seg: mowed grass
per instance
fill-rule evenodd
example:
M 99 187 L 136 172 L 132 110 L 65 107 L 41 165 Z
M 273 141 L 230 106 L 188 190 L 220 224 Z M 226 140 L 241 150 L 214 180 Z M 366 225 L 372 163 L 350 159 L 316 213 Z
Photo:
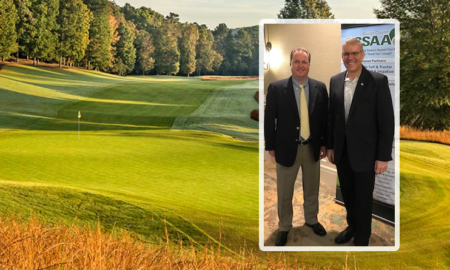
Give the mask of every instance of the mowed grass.
M 170 237 L 188 240 L 197 245 L 219 241 L 227 247 L 237 250 L 244 245 L 257 247 L 258 155 L 257 143 L 236 140 L 223 134 L 192 130 L 170 129 L 176 118 L 191 114 L 217 90 L 245 83 L 245 81 L 202 81 L 196 78 L 162 77 L 118 77 L 91 71 L 40 68 L 17 65 L 6 65 L 0 73 L 0 95 L 2 106 L 0 110 L 0 192 L 2 196 L 0 211 L 9 215 L 36 216 L 48 223 L 75 222 L 80 225 L 100 222 L 105 229 L 124 229 L 146 241 L 155 242 L 165 239 L 164 228 L 167 224 Z M 77 111 L 82 113 L 80 141 L 77 132 Z M 245 130 L 239 133 L 245 137 Z M 250 97 L 248 103 L 254 102 Z
M 244 100 L 251 91 L 251 86 L 242 82 L 202 82 L 196 78 L 187 79 L 175 77 L 120 77 L 89 71 L 13 66 L 5 66 L 0 73 L 0 194 L 0 213 L 10 216 L 36 217 L 48 224 L 71 223 L 82 226 L 100 223 L 107 231 L 124 230 L 145 243 L 158 243 L 166 241 L 165 227 L 173 244 L 180 239 L 195 246 L 221 242 L 224 250 L 238 251 L 244 244 L 248 247 L 256 247 L 258 238 L 258 151 L 256 142 L 240 141 L 219 133 L 230 134 L 225 131 L 237 129 L 240 137 L 253 136 L 254 127 L 239 120 L 244 112 L 233 114 L 227 108 L 234 106 L 233 96 L 241 95 Z M 375 269 L 446 269 L 450 267 L 450 226 L 448 222 L 450 202 L 450 147 L 431 143 L 401 141 L 401 206 L 400 250 L 396 252 L 308 252 L 280 254 L 280 260 L 299 262 L 301 267 Z M 192 84 L 201 86 L 189 90 L 192 95 L 197 94 L 197 99 L 184 98 L 180 92 Z M 82 111 L 82 133 L 78 141 L 76 113 Z M 273 259 L 272 254 L 262 252 L 257 255 L 264 261 Z M 176 98 L 171 99 L 163 93 L 175 88 Z M 170 129 L 171 120 L 181 129 Z M 247 104 L 254 104 L 253 93 Z M 242 92 L 236 91 L 240 87 L 248 90 Z M 201 121 L 196 121 L 203 115 L 208 115 Z M 151 90 L 160 91 L 156 96 Z M 156 117 L 166 118 L 160 122 Z M 213 129 L 214 124 L 222 128 Z
M 250 118 L 248 108 L 257 109 L 259 105 L 254 98 L 255 91 L 258 87 L 258 81 L 253 81 L 247 83 L 226 88 L 221 88 L 215 89 L 205 102 L 189 115 L 184 117 L 178 117 L 172 127 L 178 129 L 196 129 L 205 130 L 227 134 L 233 136 L 241 136 L 244 134 L 256 139 L 259 135 L 258 122 Z
M 162 76 L 144 77 L 140 76 L 122 77 L 97 72 L 72 69 L 43 68 L 18 65 L 5 65 L 0 74 L 0 119 L 3 128 L 21 128 L 43 130 L 76 130 L 78 110 L 82 112 L 82 121 L 85 122 L 84 130 L 127 129 L 145 129 L 159 127 L 170 128 L 177 117 L 188 115 L 197 109 L 209 96 L 216 89 L 246 83 L 233 81 L 202 81 L 198 78 L 189 78 Z
M 166 128 L 170 128 L 177 117 L 188 115 L 197 109 L 210 95 L 213 90 L 222 89 L 221 87 L 230 86 L 237 83 L 226 81 L 218 84 L 215 82 L 206 82 L 196 79 L 184 80 L 171 82 L 167 81 L 162 82 L 131 83 L 109 87 L 97 92 L 88 99 L 74 103 L 58 111 L 58 118 L 72 119 L 76 116 L 78 111 L 82 111 L 84 121 L 100 123 L 131 124 L 139 126 L 151 125 Z M 250 108 L 243 108 L 249 112 Z M 223 118 L 227 114 L 222 114 Z
M 334 269 L 343 269 L 346 256 L 348 256 L 347 266 L 352 269 L 450 269 L 450 225 L 449 221 L 450 211 L 450 146 L 440 144 L 402 140 L 400 144 L 400 247 L 398 251 L 392 252 L 317 252 L 313 253 L 309 252 L 295 253 L 288 255 L 290 260 L 300 259 L 307 265 L 322 267 L 330 267 Z

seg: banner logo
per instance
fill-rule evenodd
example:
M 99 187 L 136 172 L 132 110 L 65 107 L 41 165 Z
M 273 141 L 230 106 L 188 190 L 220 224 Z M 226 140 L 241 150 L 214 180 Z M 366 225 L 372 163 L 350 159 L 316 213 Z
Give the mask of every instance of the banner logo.
M 363 33 L 363 37 L 354 37 L 357 39 L 362 41 L 364 47 L 365 46 L 371 46 L 394 45 L 395 41 L 395 28 L 391 29 L 393 30 L 387 31 L 381 31 L 367 32 Z

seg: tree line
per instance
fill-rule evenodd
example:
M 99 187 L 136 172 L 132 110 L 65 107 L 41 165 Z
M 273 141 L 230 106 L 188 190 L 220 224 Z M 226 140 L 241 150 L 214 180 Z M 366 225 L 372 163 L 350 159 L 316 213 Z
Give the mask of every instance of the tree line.
M 396 38 L 401 35 L 400 44 L 400 120 L 401 124 L 424 130 L 450 130 L 450 124 L 450 7 L 448 0 L 425 1 L 403 0 L 380 0 L 381 8 L 373 10 L 378 19 L 396 18 L 400 23 L 400 33 L 396 33 Z
M 201 75 L 207 74 L 230 75 L 258 75 L 258 26 L 230 30 L 223 22 L 213 30 L 208 29 L 206 25 L 200 25 L 196 23 L 181 23 L 178 15 L 171 12 L 167 17 L 147 7 L 136 8 L 127 3 L 123 8 L 107 0 L 0 0 L 0 57 L 2 61 L 15 57 L 18 62 L 23 58 L 32 59 L 35 65 L 40 61 L 57 63 L 61 66 L 77 66 L 121 75 L 132 74 Z

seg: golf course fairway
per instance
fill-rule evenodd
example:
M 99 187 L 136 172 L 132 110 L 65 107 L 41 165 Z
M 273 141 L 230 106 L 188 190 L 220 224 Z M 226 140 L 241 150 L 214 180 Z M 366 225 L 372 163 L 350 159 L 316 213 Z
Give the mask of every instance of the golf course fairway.
M 258 123 L 250 118 L 250 112 L 258 106 L 253 97 L 258 85 L 256 81 L 202 81 L 198 78 L 186 78 L 162 76 L 138 77 L 122 77 L 91 71 L 11 65 L 6 65 L 0 73 L 0 192 L 2 196 L 0 211 L 7 214 L 38 217 L 51 224 L 55 223 L 100 224 L 105 228 L 127 231 L 146 241 L 158 243 L 167 240 L 163 229 L 167 226 L 170 238 L 176 243 L 179 239 L 188 240 L 200 246 L 220 242 L 235 251 L 244 245 L 257 247 L 258 221 L 258 151 L 257 147 Z M 208 111 L 202 117 L 205 122 L 200 122 L 197 110 Z M 81 114 L 80 130 L 78 134 L 78 110 Z M 183 121 L 177 121 L 177 127 L 171 127 L 178 117 L 183 117 Z
M 5 216 L 34 217 L 49 225 L 63 223 L 83 226 L 99 224 L 108 231 L 125 230 L 145 243 L 158 244 L 166 241 L 166 227 L 170 242 L 177 244 L 180 239 L 200 248 L 208 244 L 221 244 L 222 251 L 239 252 L 244 247 L 251 248 L 262 259 L 282 255 L 289 261 L 301 261 L 301 267 L 342 269 L 346 267 L 360 269 L 450 269 L 450 146 L 426 142 L 400 141 L 400 249 L 395 252 L 291 252 L 284 254 L 258 252 L 258 122 L 250 119 L 250 112 L 258 106 L 253 96 L 258 87 L 258 81 L 204 81 L 200 79 L 169 76 L 137 76 L 121 77 L 93 71 L 38 67 L 10 64 L 3 66 L 0 75 L 0 213 Z

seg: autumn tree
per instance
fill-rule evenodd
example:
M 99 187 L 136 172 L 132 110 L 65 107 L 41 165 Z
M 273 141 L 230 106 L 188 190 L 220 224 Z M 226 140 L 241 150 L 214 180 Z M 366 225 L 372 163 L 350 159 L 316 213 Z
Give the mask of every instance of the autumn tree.
M 146 74 L 154 68 L 155 60 L 153 57 L 155 50 L 153 43 L 152 35 L 144 30 L 139 31 L 135 42 L 135 46 L 137 51 L 137 59 L 135 69 L 138 73 Z

